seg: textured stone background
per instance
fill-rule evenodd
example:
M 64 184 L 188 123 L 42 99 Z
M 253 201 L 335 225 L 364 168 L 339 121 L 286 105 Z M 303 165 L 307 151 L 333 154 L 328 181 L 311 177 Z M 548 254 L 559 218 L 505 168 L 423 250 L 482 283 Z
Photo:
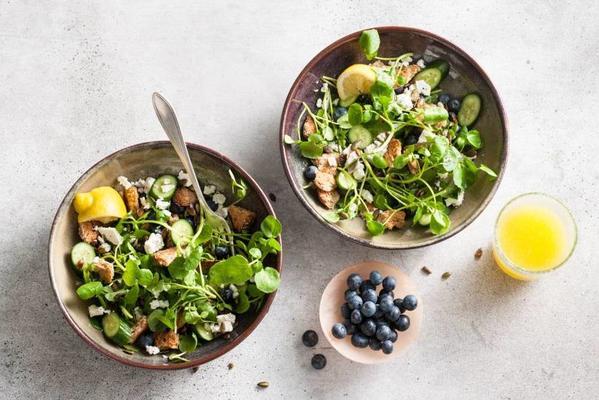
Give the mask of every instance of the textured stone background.
M 0 231 L 0 398 L 237 398 L 279 398 L 524 399 L 590 399 L 599 391 L 599 275 L 592 248 L 597 235 L 596 201 L 599 190 L 597 119 L 599 3 L 558 1 L 524 2 L 511 0 L 500 2 L 311 1 L 185 2 L 131 1 L 1 1 L 0 5 L 0 142 L 2 195 L 0 201 L 5 221 Z M 164 137 L 151 108 L 150 94 L 158 89 L 175 105 L 188 139 L 220 150 L 240 162 L 267 191 L 277 194 L 275 207 L 285 226 L 286 261 L 283 284 L 270 314 L 250 338 L 232 352 L 193 373 L 186 371 L 163 373 L 126 368 L 92 351 L 65 323 L 50 288 L 46 260 L 48 234 L 54 211 L 71 183 L 94 162 L 123 146 Z M 276 137 L 282 104 L 293 79 L 312 56 L 338 37 L 365 27 L 390 24 L 413 26 L 436 32 L 460 45 L 485 67 L 502 96 L 510 120 L 511 150 L 505 179 L 490 207 L 466 231 L 433 248 L 400 252 L 373 251 L 344 241 L 309 217 L 290 190 L 280 165 Z M 369 367 L 348 362 L 323 345 L 314 351 L 302 347 L 299 335 L 307 328 L 317 328 L 317 304 L 324 285 L 343 265 L 364 259 L 379 259 L 397 264 L 415 279 L 426 302 L 425 325 L 418 343 L 393 365 Z M 488 252 L 494 218 L 503 203 L 523 191 L 546 191 L 565 200 L 579 223 L 579 247 L 566 268 L 537 283 L 521 284 L 497 272 Z M 313 352 L 322 351 L 330 361 L 325 370 L 315 372 L 308 363 Z M 475 262 L 472 255 L 479 246 L 486 250 L 481 261 Z M 267 379 L 272 386 L 258 392 L 255 383 Z M 428 278 L 418 271 L 425 264 L 434 272 Z M 453 274 L 446 282 L 439 278 L 444 270 Z M 237 366 L 230 372 L 225 366 L 231 361 Z

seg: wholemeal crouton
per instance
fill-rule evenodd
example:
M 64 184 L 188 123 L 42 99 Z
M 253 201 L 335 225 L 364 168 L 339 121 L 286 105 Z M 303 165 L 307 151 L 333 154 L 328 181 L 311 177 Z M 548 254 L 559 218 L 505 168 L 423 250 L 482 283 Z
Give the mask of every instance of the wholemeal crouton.
M 128 210 L 132 212 L 134 214 L 136 214 L 139 208 L 139 195 L 136 187 L 132 186 L 128 188 L 124 191 L 125 202 Z
M 314 180 L 314 185 L 319 189 L 323 191 L 328 192 L 333 191 L 337 186 L 335 178 L 332 174 L 325 173 L 320 171 L 318 171 Z
M 302 134 L 303 134 L 304 139 L 306 139 L 311 135 L 317 132 L 317 128 L 315 122 L 312 117 L 308 115 L 305 120 L 303 126 Z
M 177 349 L 179 345 L 179 336 L 174 330 L 169 330 L 162 332 L 154 332 L 154 340 L 155 344 L 159 349 L 164 350 Z
M 172 201 L 176 204 L 182 207 L 188 207 L 197 202 L 197 198 L 195 193 L 191 190 L 185 187 L 180 187 L 176 189 L 176 190 L 173 196 Z
M 401 155 L 402 151 L 402 145 L 400 141 L 400 140 L 394 138 L 392 139 L 391 139 L 388 145 L 386 153 L 384 154 L 384 158 L 388 165 L 389 166 L 393 166 L 394 161 L 397 156 Z
M 78 232 L 81 239 L 85 242 L 89 244 L 96 244 L 98 240 L 99 236 L 99 232 L 97 232 L 94 228 L 100 224 L 92 220 L 87 222 L 83 222 L 79 224 Z
M 398 210 L 388 210 L 380 212 L 377 217 L 377 221 L 384 224 L 385 228 L 389 230 L 402 228 L 405 223 L 405 219 L 406 215 L 404 211 Z
M 408 161 L 407 165 L 409 170 L 411 174 L 415 175 L 419 173 L 420 171 L 420 165 L 418 161 L 419 160 L 414 159 L 409 161 Z
M 418 65 L 414 64 L 412 65 L 406 66 L 401 68 L 398 75 L 402 77 L 404 80 L 404 84 L 407 84 L 421 69 Z
M 335 175 L 339 164 L 342 157 L 337 153 L 326 153 L 321 156 L 313 160 L 313 164 L 317 167 L 319 171 L 323 172 L 328 174 Z
M 329 209 L 334 209 L 335 206 L 340 199 L 340 195 L 337 190 L 329 191 L 325 191 L 318 189 L 316 191 L 318 198 L 322 205 Z
M 218 262 L 218 260 L 202 260 L 201 263 L 202 272 L 206 273 L 212 266 Z
M 99 276 L 101 281 L 107 284 L 111 283 L 113 279 L 114 275 L 114 268 L 113 264 L 102 259 L 97 259 L 99 260 L 94 261 L 93 266 L 94 270 Z
M 177 251 L 176 247 L 171 247 L 165 249 L 154 252 L 153 256 L 156 262 L 160 265 L 164 267 L 168 267 L 174 260 L 177 256 Z
M 241 207 L 232 205 L 228 209 L 228 213 L 230 217 L 234 230 L 239 232 L 247 229 L 251 226 L 254 221 L 256 217 L 256 213 Z
M 130 342 L 133 343 L 148 329 L 148 324 L 147 319 L 145 316 L 141 316 L 132 328 L 132 332 Z

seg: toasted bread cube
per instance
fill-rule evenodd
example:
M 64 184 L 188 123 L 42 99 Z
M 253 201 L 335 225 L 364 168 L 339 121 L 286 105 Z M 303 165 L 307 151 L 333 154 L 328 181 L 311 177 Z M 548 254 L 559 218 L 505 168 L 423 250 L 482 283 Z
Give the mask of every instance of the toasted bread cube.
M 332 174 L 329 174 L 324 172 L 318 171 L 314 180 L 314 185 L 319 189 L 323 191 L 328 192 L 333 191 L 337 186 L 335 178 Z
M 99 225 L 96 221 L 89 221 L 87 222 L 83 222 L 79 224 L 78 231 L 80 238 L 85 242 L 89 244 L 97 244 L 99 236 L 99 232 L 95 231 L 95 227 Z
M 397 156 L 401 155 L 402 151 L 402 145 L 400 141 L 400 140 L 393 138 L 395 139 L 391 139 L 388 145 L 386 153 L 384 154 L 384 158 L 388 165 L 389 166 L 393 166 L 394 161 Z
M 341 160 L 340 154 L 336 153 L 326 153 L 321 156 L 313 160 L 313 163 L 321 172 L 333 175 L 335 175 L 337 171 L 337 167 L 338 167 Z
M 174 261 L 177 256 L 177 251 L 176 247 L 172 247 L 154 252 L 153 256 L 156 262 L 163 267 L 167 267 Z
M 335 206 L 340 199 L 340 195 L 337 190 L 329 191 L 325 191 L 318 189 L 316 191 L 318 198 L 322 205 L 329 209 L 334 209 Z
M 311 135 L 317 132 L 317 128 L 315 122 L 312 117 L 308 115 L 305 120 L 303 126 L 302 134 L 303 134 L 304 139 L 306 139 Z
M 234 229 L 239 232 L 247 229 L 251 226 L 254 221 L 256 217 L 256 213 L 241 207 L 232 205 L 228 208 L 228 212 Z
M 125 188 L 124 194 L 125 202 L 128 210 L 132 212 L 133 214 L 137 214 L 137 212 L 139 208 L 139 195 L 136 187 L 132 186 L 126 189 Z
M 377 218 L 377 221 L 384 224 L 385 228 L 389 230 L 398 229 L 402 228 L 405 224 L 405 220 L 406 214 L 403 210 L 385 210 L 380 213 Z
M 195 193 L 191 190 L 185 187 L 180 187 L 176 189 L 176 190 L 172 199 L 174 203 L 182 207 L 188 207 L 197 202 L 197 197 Z
M 130 342 L 133 343 L 148 329 L 148 324 L 146 316 L 141 316 L 132 328 L 132 333 Z
M 99 259 L 93 263 L 94 270 L 99 276 L 101 281 L 107 284 L 111 283 L 114 277 L 114 268 L 113 264 L 102 259 Z
M 163 332 L 154 332 L 154 338 L 155 346 L 162 350 L 168 350 L 177 349 L 179 345 L 179 336 L 174 330 L 168 330 Z
M 403 77 L 405 83 L 403 84 L 406 84 L 412 80 L 412 79 L 421 69 L 418 65 L 414 64 L 413 65 L 409 65 L 401 68 L 399 72 L 399 76 Z

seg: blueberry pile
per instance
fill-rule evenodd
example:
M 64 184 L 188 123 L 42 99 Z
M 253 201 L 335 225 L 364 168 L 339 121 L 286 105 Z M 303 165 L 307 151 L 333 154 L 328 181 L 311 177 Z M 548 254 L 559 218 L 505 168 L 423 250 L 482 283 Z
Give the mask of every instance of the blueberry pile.
M 398 338 L 398 332 L 406 331 L 410 325 L 410 319 L 404 312 L 415 310 L 417 306 L 417 298 L 413 295 L 407 295 L 403 299 L 394 297 L 394 291 L 396 284 L 395 278 L 389 276 L 384 278 L 378 271 L 372 271 L 367 280 L 363 280 L 359 274 L 353 273 L 347 279 L 348 288 L 345 293 L 345 302 L 341 307 L 341 314 L 346 321 L 334 324 L 332 328 L 332 335 L 340 340 L 351 334 L 351 342 L 355 347 L 362 348 L 368 347 L 376 351 L 381 350 L 386 354 L 391 354 L 393 350 L 393 344 Z M 380 284 L 383 288 L 377 293 L 377 288 Z

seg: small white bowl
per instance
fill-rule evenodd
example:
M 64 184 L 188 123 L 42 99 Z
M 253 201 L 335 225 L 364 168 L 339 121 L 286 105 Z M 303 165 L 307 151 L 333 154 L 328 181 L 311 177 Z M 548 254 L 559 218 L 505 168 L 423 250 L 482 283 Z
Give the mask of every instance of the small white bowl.
M 365 364 L 377 364 L 391 361 L 399 357 L 403 350 L 416 340 L 419 334 L 423 316 L 423 302 L 417 292 L 416 286 L 410 278 L 397 267 L 377 261 L 366 261 L 346 268 L 333 277 L 322 294 L 319 311 L 320 324 L 326 338 L 333 348 L 346 358 L 352 361 Z M 398 332 L 398 338 L 394 345 L 393 353 L 387 355 L 380 351 L 374 351 L 369 348 L 357 348 L 352 345 L 350 335 L 343 339 L 336 339 L 331 332 L 332 327 L 335 323 L 344 321 L 340 309 L 345 300 L 344 295 L 347 288 L 347 277 L 354 272 L 360 274 L 364 279 L 368 279 L 368 275 L 374 270 L 379 271 L 384 277 L 391 276 L 396 279 L 396 287 L 394 291 L 396 297 L 403 297 L 410 294 L 416 295 L 418 299 L 418 305 L 416 310 L 406 312 L 410 319 L 410 328 L 403 332 Z

